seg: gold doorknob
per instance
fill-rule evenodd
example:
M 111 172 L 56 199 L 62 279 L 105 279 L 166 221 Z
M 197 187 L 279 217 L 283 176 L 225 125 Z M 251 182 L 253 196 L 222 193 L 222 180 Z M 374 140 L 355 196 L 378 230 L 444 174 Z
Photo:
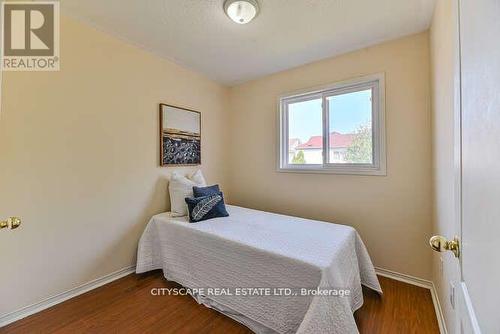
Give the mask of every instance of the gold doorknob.
M 458 237 L 456 237 L 452 240 L 451 241 L 442 236 L 438 235 L 430 238 L 429 243 L 432 249 L 437 252 L 452 251 L 457 259 L 460 255 L 460 252 L 459 241 Z
M 10 229 L 14 229 L 18 228 L 21 224 L 21 219 L 17 217 L 10 217 L 10 218 L 4 221 L 0 221 L 0 229 L 6 228 L 10 227 Z
M 10 222 L 10 227 L 11 229 L 15 229 L 19 227 L 21 224 L 21 219 L 17 217 L 11 217 L 7 220 Z

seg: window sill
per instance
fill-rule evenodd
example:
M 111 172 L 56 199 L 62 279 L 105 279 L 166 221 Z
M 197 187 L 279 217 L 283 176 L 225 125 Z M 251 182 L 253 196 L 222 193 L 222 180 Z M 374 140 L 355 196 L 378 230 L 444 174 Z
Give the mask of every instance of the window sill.
M 308 168 L 300 167 L 279 167 L 276 172 L 283 173 L 288 173 L 311 174 L 328 174 L 349 175 L 372 176 L 387 176 L 386 170 L 382 168 L 366 167 L 351 167 L 347 168 L 341 167 L 306 167 Z

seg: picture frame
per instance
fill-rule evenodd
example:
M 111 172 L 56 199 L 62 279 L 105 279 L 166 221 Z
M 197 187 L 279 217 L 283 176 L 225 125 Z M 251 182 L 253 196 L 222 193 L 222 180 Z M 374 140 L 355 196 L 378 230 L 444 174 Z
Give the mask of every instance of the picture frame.
M 161 167 L 176 166 L 195 166 L 201 164 L 201 112 L 194 110 L 169 104 L 161 103 L 159 105 L 160 165 Z

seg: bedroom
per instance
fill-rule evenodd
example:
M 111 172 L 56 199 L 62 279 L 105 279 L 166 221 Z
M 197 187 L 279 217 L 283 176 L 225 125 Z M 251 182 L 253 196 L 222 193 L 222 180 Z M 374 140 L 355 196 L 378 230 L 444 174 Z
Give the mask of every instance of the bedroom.
M 370 1 L 280 0 L 234 1 L 212 0 L 96 1 L 63 0 L 57 1 L 2 2 L 2 61 L 0 127 L 0 251 L 4 258 L 0 271 L 0 333 L 106 332 L 205 333 L 350 333 L 499 333 L 500 323 L 495 311 L 499 261 L 492 255 L 500 191 L 498 141 L 500 50 L 497 42 L 500 8 L 496 0 L 394 0 Z M 205 199 L 212 200 L 207 214 L 194 208 Z

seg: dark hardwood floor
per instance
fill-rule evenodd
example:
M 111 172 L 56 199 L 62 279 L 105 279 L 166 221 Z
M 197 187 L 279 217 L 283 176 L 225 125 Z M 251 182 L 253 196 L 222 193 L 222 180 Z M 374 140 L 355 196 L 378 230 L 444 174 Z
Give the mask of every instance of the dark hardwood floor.
M 215 311 L 197 304 L 190 296 L 168 296 L 154 297 L 150 295 L 151 288 L 178 287 L 175 283 L 169 282 L 164 279 L 161 272 L 158 271 L 141 275 L 133 274 L 21 320 L 0 329 L 0 333 L 198 333 L 252 333 L 246 327 Z M 372 291 L 364 290 L 365 302 L 362 308 L 356 312 L 355 316 L 360 332 L 372 334 L 381 333 L 439 333 L 438 326 L 430 294 L 428 290 L 379 276 L 384 293 L 382 298 Z

